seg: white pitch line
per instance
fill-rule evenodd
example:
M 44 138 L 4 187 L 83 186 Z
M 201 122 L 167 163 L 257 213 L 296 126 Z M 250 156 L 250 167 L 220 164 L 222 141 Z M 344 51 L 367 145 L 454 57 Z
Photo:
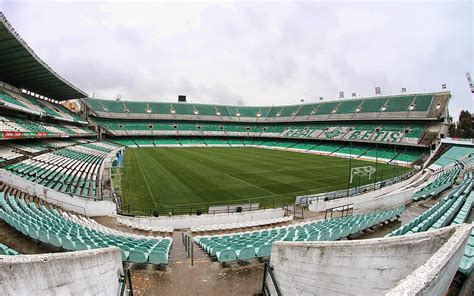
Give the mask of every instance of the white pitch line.
M 144 179 L 147 186 L 149 192 L 151 196 L 155 207 L 157 207 L 157 205 L 153 194 L 150 188 L 149 184 L 141 166 L 140 161 L 138 161 L 135 150 L 134 153 L 135 159 L 136 159 L 140 169 L 142 175 Z

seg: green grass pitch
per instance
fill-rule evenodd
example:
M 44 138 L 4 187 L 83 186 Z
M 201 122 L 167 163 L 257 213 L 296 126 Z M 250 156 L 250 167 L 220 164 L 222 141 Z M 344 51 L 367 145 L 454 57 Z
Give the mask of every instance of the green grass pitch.
M 296 195 L 300 195 L 326 192 L 348 188 L 349 159 L 285 151 L 254 148 L 188 148 L 132 148 L 126 150 L 123 168 L 121 172 L 121 190 L 123 198 L 124 209 L 136 213 L 148 213 L 152 209 L 166 210 L 186 207 L 191 208 L 206 207 L 210 205 L 245 203 L 259 203 L 263 206 L 286 203 L 294 203 Z M 407 168 L 377 163 L 377 179 L 387 179 L 405 172 Z M 376 166 L 373 162 L 352 160 L 352 167 L 367 166 Z M 370 182 L 366 176 L 360 178 L 360 185 L 375 181 L 373 176 Z M 359 178 L 355 176 L 353 186 L 359 185 Z

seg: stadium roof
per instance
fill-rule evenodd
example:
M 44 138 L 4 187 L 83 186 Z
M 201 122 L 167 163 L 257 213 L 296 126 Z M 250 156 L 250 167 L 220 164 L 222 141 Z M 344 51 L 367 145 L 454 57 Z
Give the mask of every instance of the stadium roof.
M 32 49 L 27 45 L 6 19 L 2 12 L 0 12 L 0 80 L 16 87 L 25 89 L 33 92 L 59 101 L 87 97 L 87 94 L 76 87 L 67 81 L 54 71 L 34 53 Z

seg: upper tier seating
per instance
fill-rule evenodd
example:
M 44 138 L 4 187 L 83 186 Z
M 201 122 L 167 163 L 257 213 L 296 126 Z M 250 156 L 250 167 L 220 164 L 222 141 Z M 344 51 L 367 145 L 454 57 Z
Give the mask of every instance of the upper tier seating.
M 220 118 L 224 117 L 245 118 L 260 120 L 286 118 L 290 120 L 297 117 L 303 118 L 320 116 L 342 118 L 349 118 L 366 114 L 374 114 L 378 117 L 389 116 L 393 113 L 393 117 L 400 116 L 412 117 L 417 115 L 426 116 L 431 107 L 434 95 L 432 94 L 404 95 L 356 99 L 352 100 L 337 100 L 325 102 L 296 105 L 274 106 L 242 106 L 212 105 L 188 103 L 155 102 L 119 101 L 88 98 L 84 100 L 91 109 L 98 114 L 110 117 L 114 114 L 123 114 L 131 116 L 149 115 L 160 115 L 164 118 L 169 117 L 182 116 L 195 117 L 200 116 Z
M 96 198 L 98 193 L 98 185 L 99 169 L 103 160 L 113 149 L 117 147 L 110 144 L 95 142 L 93 145 L 88 143 L 57 150 L 53 152 L 40 155 L 6 167 L 8 170 L 29 180 L 55 190 L 62 192 L 88 197 Z
M 279 227 L 262 230 L 230 234 L 206 236 L 196 236 L 195 241 L 211 256 L 215 256 L 219 262 L 227 262 L 237 260 L 246 260 L 258 257 L 270 256 L 272 243 L 276 241 L 317 241 L 336 240 L 359 232 L 380 223 L 391 219 L 401 214 L 404 210 L 404 205 L 402 207 L 383 211 L 359 215 L 335 218 L 326 220 L 310 221 Z
M 0 88 L 0 106 L 2 102 L 8 108 L 36 115 L 44 116 L 48 116 L 53 118 L 57 120 L 63 121 L 76 122 L 84 124 L 87 122 L 80 117 L 80 116 L 72 112 L 62 105 L 53 103 L 48 101 L 32 97 L 30 97 L 25 94 L 20 94 L 13 91 Z
M 13 197 L 9 196 L 4 196 L 3 192 L 0 192 L 0 218 L 11 226 L 25 235 L 45 243 L 67 250 L 74 251 L 116 246 L 120 248 L 123 260 L 138 263 L 167 264 L 172 239 L 168 238 L 144 236 L 121 232 L 113 229 L 108 228 L 88 218 L 78 216 L 42 205 L 39 206 L 35 203 L 31 202 L 29 203 L 22 199 L 17 200 Z

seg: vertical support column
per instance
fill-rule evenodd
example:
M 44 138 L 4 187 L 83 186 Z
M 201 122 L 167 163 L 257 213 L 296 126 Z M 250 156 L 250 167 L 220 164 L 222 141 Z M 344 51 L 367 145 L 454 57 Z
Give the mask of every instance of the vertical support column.
M 194 244 L 192 238 L 191 241 L 191 266 L 194 266 Z

